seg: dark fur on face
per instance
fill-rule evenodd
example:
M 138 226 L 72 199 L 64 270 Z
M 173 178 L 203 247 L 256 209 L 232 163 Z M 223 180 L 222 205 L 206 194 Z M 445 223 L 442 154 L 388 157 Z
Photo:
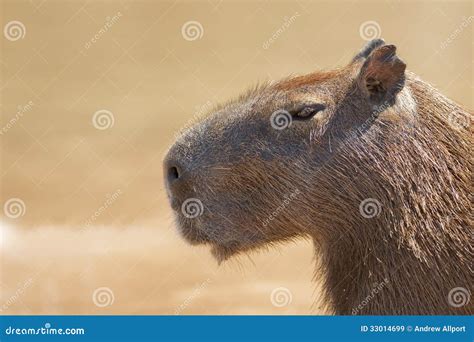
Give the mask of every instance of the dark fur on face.
M 344 68 L 329 72 L 319 72 L 257 87 L 238 99 L 222 106 L 181 134 L 169 151 L 164 163 L 168 191 L 180 231 L 188 242 L 209 244 L 218 260 L 222 261 L 235 254 L 300 237 L 312 238 L 321 261 L 321 271 L 325 276 L 326 304 L 338 314 L 473 314 L 472 300 L 461 306 L 452 305 L 448 298 L 451 290 L 460 287 L 472 293 L 474 244 L 470 219 L 470 158 L 472 113 L 442 95 L 438 91 L 405 70 L 405 63 L 398 58 L 395 46 L 377 40 L 370 43 Z M 383 288 L 368 302 L 367 297 L 381 284 Z M 185 200 L 195 205 L 189 213 Z

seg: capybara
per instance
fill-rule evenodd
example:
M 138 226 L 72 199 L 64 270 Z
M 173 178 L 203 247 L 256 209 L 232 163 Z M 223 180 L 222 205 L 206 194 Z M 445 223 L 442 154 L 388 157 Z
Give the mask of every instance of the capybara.
M 317 72 L 255 87 L 243 95 L 217 108 L 181 133 L 165 157 L 164 168 L 167 190 L 180 232 L 189 243 L 211 245 L 213 254 L 220 262 L 236 254 L 302 237 L 312 239 L 319 262 L 314 276 L 324 277 L 324 301 L 335 314 L 403 315 L 474 314 L 472 300 L 474 241 L 470 218 L 471 150 L 472 145 L 470 125 L 473 113 L 448 98 L 407 70 L 405 63 L 397 56 L 396 47 L 378 39 L 370 42 L 344 67 L 330 72 Z

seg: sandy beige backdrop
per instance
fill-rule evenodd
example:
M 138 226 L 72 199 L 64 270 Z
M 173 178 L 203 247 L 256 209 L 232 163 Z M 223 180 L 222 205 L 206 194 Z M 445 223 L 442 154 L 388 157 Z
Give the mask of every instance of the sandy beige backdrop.
M 17 1 L 1 1 L 1 132 L 1 231 L 0 310 L 5 314 L 176 314 L 303 314 L 324 312 L 312 302 L 318 298 L 318 289 L 311 282 L 313 265 L 311 245 L 305 242 L 230 262 L 218 268 L 205 248 L 189 247 L 179 239 L 173 227 L 163 188 L 161 159 L 174 134 L 190 120 L 260 80 L 277 79 L 292 73 L 302 73 L 344 65 L 368 38 L 380 36 L 397 46 L 408 67 L 452 98 L 472 108 L 472 3 L 468 1 L 433 2 L 427 1 L 231 1 Z M 276 288 L 281 296 L 271 297 Z

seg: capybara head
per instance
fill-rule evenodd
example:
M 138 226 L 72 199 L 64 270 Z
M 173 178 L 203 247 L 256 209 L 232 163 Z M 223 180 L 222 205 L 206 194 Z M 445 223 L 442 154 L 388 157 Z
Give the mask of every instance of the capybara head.
M 310 235 L 308 223 L 322 220 L 333 214 L 325 208 L 329 198 L 326 186 L 320 186 L 321 180 L 335 159 L 345 157 L 338 155 L 338 145 L 348 144 L 371 128 L 378 115 L 389 107 L 392 114 L 400 109 L 398 119 L 385 118 L 386 134 L 390 134 L 390 124 L 397 124 L 397 120 L 410 111 L 410 95 L 403 91 L 405 79 L 405 65 L 395 54 L 396 48 L 378 39 L 367 44 L 346 67 L 330 72 L 318 72 L 256 87 L 240 97 L 217 108 L 179 136 L 165 158 L 164 171 L 169 198 L 181 233 L 185 239 L 194 244 L 210 244 L 214 254 L 220 261 L 236 253 L 301 236 Z

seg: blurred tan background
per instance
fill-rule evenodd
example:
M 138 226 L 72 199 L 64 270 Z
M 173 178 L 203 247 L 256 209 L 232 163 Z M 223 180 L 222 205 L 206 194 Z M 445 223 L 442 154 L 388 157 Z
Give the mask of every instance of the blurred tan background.
M 397 45 L 399 54 L 413 71 L 455 100 L 471 108 L 473 103 L 472 24 L 472 1 L 463 1 L 113 1 L 1 0 L 1 112 L 0 133 L 1 149 L 0 314 L 326 314 L 318 304 L 318 275 L 313 279 L 314 261 L 310 242 L 304 242 L 234 260 L 218 267 L 206 248 L 192 247 L 181 241 L 174 229 L 163 186 L 161 160 L 175 133 L 192 119 L 207 112 L 217 103 L 234 96 L 260 80 L 275 80 L 290 74 L 308 73 L 316 69 L 329 69 L 346 64 L 368 39 L 378 37 Z

